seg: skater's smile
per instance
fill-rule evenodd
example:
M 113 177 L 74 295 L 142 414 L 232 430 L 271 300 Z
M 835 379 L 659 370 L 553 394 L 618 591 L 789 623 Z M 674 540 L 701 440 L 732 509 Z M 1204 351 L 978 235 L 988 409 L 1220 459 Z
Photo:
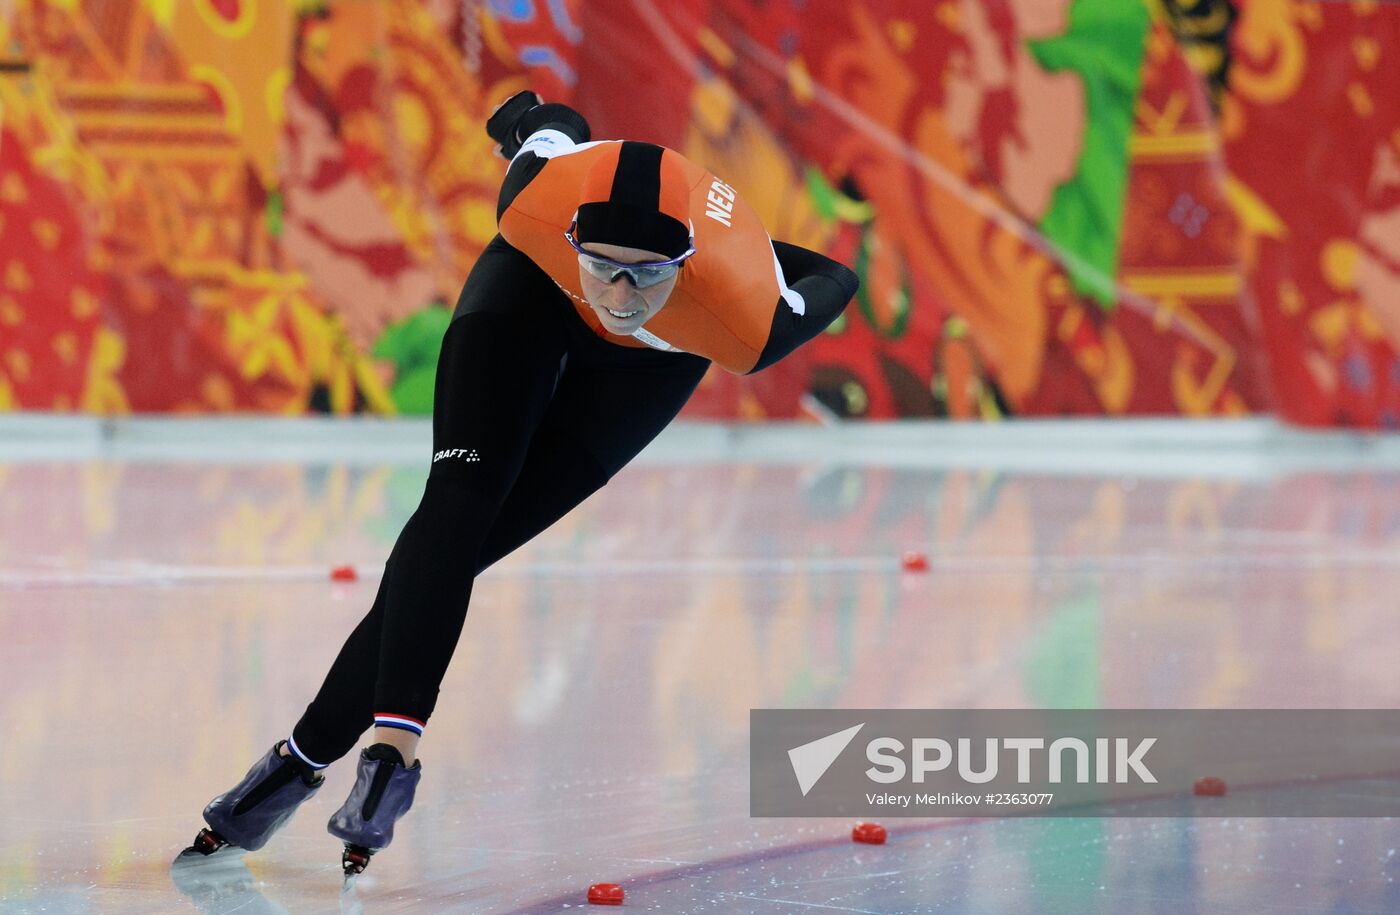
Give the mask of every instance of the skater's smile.
M 612 334 L 631 335 L 663 308 L 679 277 L 679 268 L 671 269 L 659 280 L 639 287 L 633 277 L 624 272 L 590 269 L 581 255 L 579 274 L 584 295 L 605 329 Z M 665 255 L 642 249 L 599 243 L 588 243 L 581 246 L 583 250 L 621 264 L 647 264 L 666 260 Z M 610 281 L 599 277 L 598 273 L 614 273 Z M 644 283 L 652 278 L 642 274 Z

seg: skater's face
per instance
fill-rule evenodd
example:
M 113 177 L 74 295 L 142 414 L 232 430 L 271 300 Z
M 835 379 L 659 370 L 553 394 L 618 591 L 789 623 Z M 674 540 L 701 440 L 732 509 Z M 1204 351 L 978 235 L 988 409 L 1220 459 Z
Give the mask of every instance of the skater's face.
M 585 297 L 607 332 L 619 335 L 630 335 L 663 308 L 679 277 L 679 271 L 656 284 L 639 288 L 626 275 L 620 274 L 608 283 L 580 265 L 580 281 Z M 643 249 L 599 243 L 586 243 L 581 246 L 584 250 L 619 263 L 642 264 L 666 261 L 666 255 Z

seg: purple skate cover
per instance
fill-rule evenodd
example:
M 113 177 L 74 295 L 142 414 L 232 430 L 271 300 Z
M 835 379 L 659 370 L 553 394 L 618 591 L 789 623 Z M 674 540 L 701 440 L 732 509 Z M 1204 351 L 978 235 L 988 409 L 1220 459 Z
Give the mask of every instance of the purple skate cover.
M 355 785 L 343 806 L 333 815 L 328 824 L 328 831 L 346 843 L 377 851 L 387 847 L 392 840 L 394 823 L 410 809 L 421 774 L 421 762 L 416 760 L 412 767 L 405 767 L 397 751 L 385 745 L 378 744 L 363 751 L 360 756 Z
M 295 762 L 279 755 L 280 741 L 255 764 L 235 787 L 217 797 L 204 809 L 203 816 L 209 827 L 230 844 L 249 851 L 257 851 L 287 822 L 298 807 L 315 793 L 325 781 L 323 777 L 313 775 L 314 781 L 308 783 L 309 770 L 304 774 Z

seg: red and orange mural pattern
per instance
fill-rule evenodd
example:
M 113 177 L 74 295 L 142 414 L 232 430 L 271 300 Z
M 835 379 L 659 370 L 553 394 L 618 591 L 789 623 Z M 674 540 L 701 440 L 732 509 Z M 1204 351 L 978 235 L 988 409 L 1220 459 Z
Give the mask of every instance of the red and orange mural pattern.
M 463 279 L 494 231 L 495 192 L 504 170 L 481 126 L 497 102 L 527 86 L 582 110 L 600 137 L 634 137 L 673 146 L 720 174 L 756 206 L 774 236 L 828 252 L 862 274 L 862 293 L 833 330 L 775 368 L 747 379 L 712 371 L 689 408 L 691 415 L 756 418 L 820 414 L 846 417 L 1175 414 L 1196 416 L 1275 411 L 1293 422 L 1370 428 L 1400 425 L 1400 46 L 1400 7 L 1368 0 L 855 0 L 674 0 L 0 0 L 0 409 L 205 412 L 421 412 L 429 408 L 437 343 Z

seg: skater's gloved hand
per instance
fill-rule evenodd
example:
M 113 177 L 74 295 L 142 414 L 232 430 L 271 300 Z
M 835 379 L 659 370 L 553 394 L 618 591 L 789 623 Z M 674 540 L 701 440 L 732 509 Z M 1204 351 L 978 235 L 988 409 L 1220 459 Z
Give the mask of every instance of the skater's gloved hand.
M 527 111 L 542 104 L 543 100 L 540 94 L 527 90 L 518 93 L 503 102 L 495 108 L 486 123 L 486 130 L 489 136 L 499 144 L 501 154 L 506 158 L 513 158 L 524 139 L 516 134 L 516 129 L 520 120 Z
M 518 93 L 497 106 L 485 125 L 488 135 L 498 143 L 497 153 L 507 160 L 513 159 L 529 135 L 547 127 L 560 130 L 577 142 L 588 142 L 591 132 L 586 120 L 569 106 L 557 103 L 545 103 L 537 93 L 527 90 Z

